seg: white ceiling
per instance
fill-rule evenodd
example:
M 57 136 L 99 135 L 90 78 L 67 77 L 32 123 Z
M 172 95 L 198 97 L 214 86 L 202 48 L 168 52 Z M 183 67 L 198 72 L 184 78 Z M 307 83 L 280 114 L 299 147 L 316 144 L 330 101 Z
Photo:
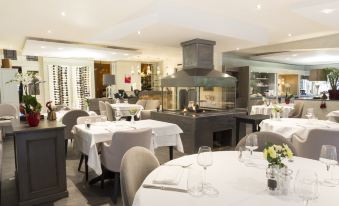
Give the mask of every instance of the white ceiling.
M 271 44 L 339 32 L 339 2 L 334 0 L 208 0 L 137 0 L 103 0 L 99 1 L 87 0 L 32 0 L 28 1 L 16 0 L 0 0 L 0 23 L 1 27 L 0 38 L 0 48 L 23 50 L 25 38 L 32 37 L 81 42 L 85 43 L 134 48 L 143 53 L 138 57 L 131 57 L 131 59 L 142 58 L 156 59 L 175 58 L 180 58 L 180 42 L 195 38 L 204 38 L 217 41 L 216 51 L 220 52 Z M 335 9 L 331 14 L 320 12 L 325 9 Z M 261 10 L 257 9 L 257 4 L 261 4 Z M 31 50 L 31 56 L 36 51 Z M 65 16 L 60 15 L 65 11 Z

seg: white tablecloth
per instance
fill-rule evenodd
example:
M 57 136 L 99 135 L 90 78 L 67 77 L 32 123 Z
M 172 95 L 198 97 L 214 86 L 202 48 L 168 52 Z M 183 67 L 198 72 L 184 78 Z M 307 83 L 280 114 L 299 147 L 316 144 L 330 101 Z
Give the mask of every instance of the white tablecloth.
M 120 103 L 116 103 L 118 104 L 111 104 L 111 105 L 113 109 L 121 111 L 122 115 L 125 116 L 130 116 L 130 114 L 129 110 L 133 108 L 137 108 L 139 111 L 139 112 L 144 109 L 142 105 L 136 104 Z M 139 115 L 139 114 L 140 113 L 136 114 Z
M 272 109 L 275 107 L 272 105 L 267 106 L 265 105 L 253 105 L 251 109 L 251 115 L 260 114 L 267 115 L 271 115 L 272 111 Z M 282 117 L 287 118 L 290 112 L 294 109 L 294 105 L 292 104 L 282 104 L 277 106 L 282 107 Z
M 153 135 L 151 148 L 156 149 L 154 148 L 165 146 L 175 146 L 178 151 L 184 152 L 182 142 L 179 134 L 184 132 L 175 124 L 153 120 L 141 120 L 139 121 L 135 121 L 135 125 L 132 127 L 130 126 L 130 122 L 125 121 L 115 122 L 102 122 L 96 123 L 91 125 L 90 129 L 86 128 L 85 125 L 78 125 L 74 126 L 73 131 L 75 135 L 75 139 L 76 147 L 82 152 L 88 155 L 88 166 L 95 170 L 95 171 L 99 176 L 102 172 L 101 167 L 101 162 L 98 154 L 98 150 L 96 144 L 99 143 L 110 141 L 112 140 L 112 135 L 117 131 L 129 130 L 145 128 L 151 128 Z
M 339 120 L 339 110 L 330 112 L 326 115 L 328 118 L 328 120 L 335 122 L 338 122 Z
M 139 188 L 134 200 L 133 206 L 214 206 L 265 206 L 269 205 L 280 206 L 303 206 L 301 199 L 293 192 L 293 180 L 290 194 L 285 196 L 282 195 L 276 196 L 268 194 L 267 188 L 266 169 L 267 162 L 263 159 L 255 162 L 262 164 L 260 167 L 249 167 L 238 161 L 238 156 L 237 152 L 227 152 L 213 152 L 213 165 L 207 169 L 207 182 L 211 183 L 219 192 L 219 196 L 209 196 L 205 195 L 200 197 L 194 197 L 187 193 L 182 192 L 168 191 L 159 189 Z M 319 185 L 318 191 L 319 196 L 316 200 L 310 201 L 309 206 L 337 206 L 339 201 L 339 186 L 335 187 L 328 187 Z M 316 171 L 320 179 L 323 179 L 326 174 L 326 170 L 324 165 L 318 161 L 302 158 L 295 157 L 293 163 L 287 163 L 288 167 L 293 170 L 293 178 L 299 169 L 312 171 Z M 196 155 L 192 155 L 173 160 L 173 164 L 177 164 L 181 162 L 186 162 L 188 158 L 195 164 L 189 167 L 197 168 L 196 161 Z M 156 169 L 146 178 L 145 182 L 152 181 L 157 171 Z M 262 157 L 262 153 L 255 153 L 258 158 Z M 339 168 L 336 166 L 336 174 L 339 174 Z
M 282 118 L 279 120 L 267 119 L 262 121 L 259 126 L 260 126 L 260 131 L 266 131 L 278 133 L 286 138 L 291 139 L 293 134 L 297 134 L 300 138 L 305 139 L 307 138 L 309 132 L 313 129 L 317 129 L 336 130 L 339 132 L 339 124 L 337 123 L 325 120 L 310 119 L 294 118 Z

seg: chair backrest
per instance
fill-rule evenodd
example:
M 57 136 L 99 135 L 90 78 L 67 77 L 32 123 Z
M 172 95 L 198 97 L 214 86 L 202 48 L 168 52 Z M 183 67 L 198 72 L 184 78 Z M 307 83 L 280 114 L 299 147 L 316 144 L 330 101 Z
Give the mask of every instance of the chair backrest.
M 17 117 L 18 115 L 17 109 L 12 105 L 10 104 L 0 104 L 0 116 L 12 116 Z
M 259 151 L 261 152 L 264 150 L 265 146 L 266 143 L 279 144 L 279 145 L 286 144 L 291 150 L 294 154 L 294 155 L 298 155 L 297 151 L 294 146 L 291 142 L 281 135 L 276 133 L 270 132 L 256 132 L 253 134 L 256 134 L 258 139 L 258 149 L 255 151 Z M 236 147 L 236 150 L 238 150 L 240 146 L 241 146 L 245 147 L 246 139 L 248 135 L 247 135 L 240 140 Z
M 113 114 L 113 112 L 114 114 L 113 109 L 110 103 L 109 102 L 105 102 L 106 112 L 107 120 L 110 121 L 114 121 L 114 117 Z
M 71 131 L 73 127 L 73 126 L 77 124 L 77 121 L 78 117 L 85 116 L 89 116 L 89 115 L 86 111 L 80 110 L 71 110 L 64 115 L 62 119 L 62 123 L 66 126 L 65 129 L 65 138 L 68 139 L 73 139 L 73 135 Z
M 100 115 L 106 115 L 106 107 L 105 102 L 101 101 L 99 101 L 99 107 Z
M 122 159 L 120 171 L 121 189 L 122 198 L 124 206 L 132 206 L 135 195 L 137 191 L 141 186 L 145 178 L 155 169 L 159 166 L 159 162 L 153 153 L 146 149 L 142 147 L 137 146 L 130 149 L 126 152 Z
M 160 101 L 158 100 L 147 100 L 146 105 L 144 108 L 146 110 L 155 110 L 159 108 L 160 106 Z
M 139 100 L 135 103 L 139 105 L 141 105 L 145 110 L 147 100 Z
M 295 135 L 293 135 L 292 140 L 292 142 L 296 149 L 299 156 L 312 159 L 318 160 L 319 158 L 320 153 L 322 145 L 332 145 L 336 146 L 337 150 L 337 154 L 339 154 L 339 134 L 338 130 L 324 129 L 314 129 L 310 130 L 306 139 L 302 139 L 299 137 Z
M 103 115 L 99 115 L 97 116 L 86 116 L 78 117 L 77 120 L 77 124 L 85 124 L 86 121 L 90 123 L 100 122 L 104 122 L 107 121 L 107 117 Z
M 288 117 L 293 118 L 301 118 L 302 116 L 304 105 L 304 103 L 302 102 L 296 102 L 294 105 L 294 109 L 292 114 Z
M 109 146 L 102 150 L 102 157 L 101 155 L 103 165 L 108 169 L 115 172 L 120 172 L 120 167 L 122 158 L 126 151 L 135 146 L 140 146 L 145 148 L 150 149 L 151 145 L 152 131 L 151 129 L 146 128 L 144 129 L 139 129 L 127 131 L 118 131 L 113 134 L 112 138 L 112 142 Z

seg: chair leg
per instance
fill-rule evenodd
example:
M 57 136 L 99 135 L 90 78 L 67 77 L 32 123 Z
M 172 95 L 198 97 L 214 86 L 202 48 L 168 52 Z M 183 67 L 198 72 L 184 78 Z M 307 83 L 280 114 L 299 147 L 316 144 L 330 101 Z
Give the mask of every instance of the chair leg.
M 80 171 L 84 158 L 84 154 L 81 154 L 80 161 L 78 167 L 78 171 Z
M 112 199 L 114 204 L 118 203 L 117 202 L 118 195 L 120 190 L 120 175 L 119 173 L 115 173 L 114 183 L 113 194 Z
M 65 154 L 67 157 L 68 144 L 68 139 L 65 139 Z
M 88 181 L 88 157 L 86 154 L 84 158 L 85 158 L 85 171 L 86 181 Z

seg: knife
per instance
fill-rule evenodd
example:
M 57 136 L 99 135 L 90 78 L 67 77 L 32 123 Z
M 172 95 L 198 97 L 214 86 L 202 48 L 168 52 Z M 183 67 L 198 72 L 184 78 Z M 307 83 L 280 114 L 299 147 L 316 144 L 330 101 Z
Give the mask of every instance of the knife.
M 188 191 L 185 189 L 176 188 L 164 186 L 153 185 L 147 184 L 143 184 L 144 189 L 145 188 L 154 189 L 166 190 L 169 191 L 182 192 L 186 193 Z

